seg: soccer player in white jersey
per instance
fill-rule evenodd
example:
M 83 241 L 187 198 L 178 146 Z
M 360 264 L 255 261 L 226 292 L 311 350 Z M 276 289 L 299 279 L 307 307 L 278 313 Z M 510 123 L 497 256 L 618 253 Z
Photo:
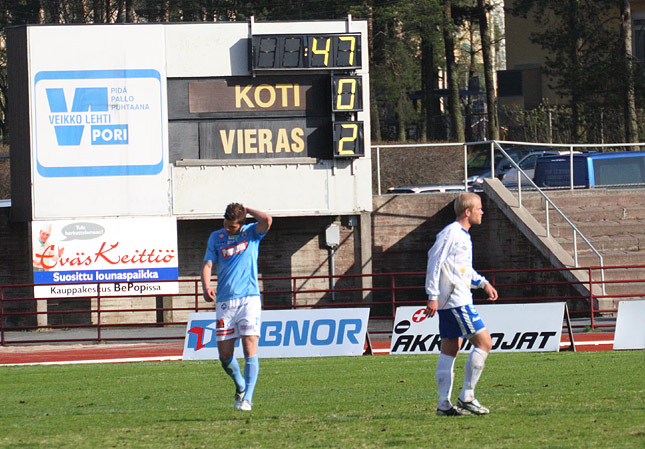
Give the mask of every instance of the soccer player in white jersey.
M 483 288 L 491 302 L 498 298 L 498 293 L 491 283 L 473 269 L 472 262 L 472 243 L 469 231 L 472 226 L 481 224 L 483 213 L 481 199 L 476 193 L 462 193 L 454 202 L 456 221 L 446 227 L 437 235 L 435 243 L 429 251 L 425 287 L 428 296 L 427 313 L 432 318 L 438 311 L 441 342 L 441 350 L 436 369 L 436 379 L 439 397 L 437 415 L 442 416 L 455 416 L 471 414 L 485 415 L 490 411 L 475 398 L 474 390 L 482 372 L 486 358 L 492 347 L 491 338 L 473 304 L 471 288 Z M 468 338 L 473 345 L 473 349 L 466 362 L 464 383 L 455 407 L 452 403 L 451 398 L 454 376 L 454 364 L 464 338 Z
M 234 406 L 236 410 L 252 411 L 253 395 L 259 371 L 258 344 L 260 333 L 261 303 L 258 276 L 258 265 L 259 245 L 271 226 L 272 217 L 264 212 L 245 207 L 237 203 L 232 203 L 227 206 L 224 218 L 224 228 L 212 232 L 208 240 L 201 277 L 204 299 L 209 302 L 216 301 L 216 336 L 220 361 L 224 370 L 234 381 L 236 388 Z M 241 337 L 245 361 L 244 376 L 234 355 L 235 342 Z M 217 293 L 210 287 L 213 264 L 217 267 Z M 245 225 L 247 212 L 257 221 Z

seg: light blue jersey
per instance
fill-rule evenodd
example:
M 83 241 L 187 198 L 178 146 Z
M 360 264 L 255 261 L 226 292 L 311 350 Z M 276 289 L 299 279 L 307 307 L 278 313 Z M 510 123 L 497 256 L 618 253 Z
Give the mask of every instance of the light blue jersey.
M 229 236 L 224 228 L 211 233 L 207 245 L 207 249 L 203 260 L 216 264 L 217 284 L 217 293 L 216 298 L 218 302 L 241 298 L 249 296 L 259 296 L 260 292 L 258 280 L 258 259 L 260 242 L 265 235 L 257 232 L 257 223 L 245 224 L 237 235 Z

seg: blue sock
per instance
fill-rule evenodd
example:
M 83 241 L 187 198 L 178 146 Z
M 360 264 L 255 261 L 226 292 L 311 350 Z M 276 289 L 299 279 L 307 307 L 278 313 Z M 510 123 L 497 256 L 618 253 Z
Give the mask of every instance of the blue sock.
M 252 403 L 253 401 L 253 395 L 256 382 L 258 377 L 259 369 L 259 359 L 257 355 L 245 358 L 245 364 L 244 375 L 246 383 L 246 388 L 244 396 L 244 400 L 246 400 Z
M 244 377 L 242 376 L 240 367 L 237 358 L 233 357 L 227 360 L 220 360 L 223 368 L 228 375 L 232 378 L 235 383 L 236 387 L 236 392 L 239 393 L 245 391 L 246 387 Z

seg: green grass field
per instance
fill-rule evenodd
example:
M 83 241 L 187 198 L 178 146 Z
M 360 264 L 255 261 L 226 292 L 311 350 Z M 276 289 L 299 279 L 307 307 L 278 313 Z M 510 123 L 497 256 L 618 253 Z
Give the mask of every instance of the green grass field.
M 353 358 L 263 359 L 252 413 L 233 411 L 233 384 L 216 362 L 183 362 L 7 367 L 0 368 L 0 448 L 199 448 L 203 447 L 358 448 L 419 447 L 482 448 L 645 448 L 645 351 L 529 354 L 491 354 L 477 390 L 480 401 L 492 409 L 489 416 L 436 417 L 435 356 L 368 356 Z M 459 393 L 466 356 L 462 354 L 457 363 L 454 397 Z

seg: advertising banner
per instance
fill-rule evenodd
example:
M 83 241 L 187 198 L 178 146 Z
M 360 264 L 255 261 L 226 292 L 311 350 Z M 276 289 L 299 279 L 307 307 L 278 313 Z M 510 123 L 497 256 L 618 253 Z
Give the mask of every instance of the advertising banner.
M 34 219 L 47 219 L 78 217 L 135 216 L 168 215 L 170 208 L 168 191 L 167 94 L 166 90 L 164 32 L 161 27 L 98 26 L 29 27 L 31 133 Z
M 491 335 L 494 352 L 538 352 L 559 351 L 565 302 L 532 304 L 501 304 L 477 305 L 476 309 Z M 439 321 L 438 316 L 427 317 L 425 306 L 397 307 L 390 349 L 390 354 L 438 354 L 440 350 Z M 465 342 L 464 350 L 469 350 L 470 342 Z
M 133 296 L 155 294 L 169 294 L 178 292 L 178 282 L 156 282 L 158 281 L 178 281 L 177 234 L 176 219 L 169 217 L 124 219 L 32 221 L 33 268 L 36 297 L 85 297 L 97 295 L 97 283 L 101 283 L 101 296 Z
M 643 319 L 645 316 L 645 300 L 636 300 L 632 301 L 619 301 L 613 350 L 633 349 L 645 349 L 645 326 L 643 326 Z
M 369 315 L 369 308 L 343 308 L 345 309 L 293 310 L 275 310 L 263 311 L 258 354 L 260 358 L 315 357 L 330 356 L 357 356 L 363 354 Z M 215 337 L 217 325 L 215 312 L 191 313 L 187 325 L 183 356 L 183 360 L 205 360 L 218 359 L 217 341 Z M 235 357 L 244 357 L 239 339 L 235 349 Z

